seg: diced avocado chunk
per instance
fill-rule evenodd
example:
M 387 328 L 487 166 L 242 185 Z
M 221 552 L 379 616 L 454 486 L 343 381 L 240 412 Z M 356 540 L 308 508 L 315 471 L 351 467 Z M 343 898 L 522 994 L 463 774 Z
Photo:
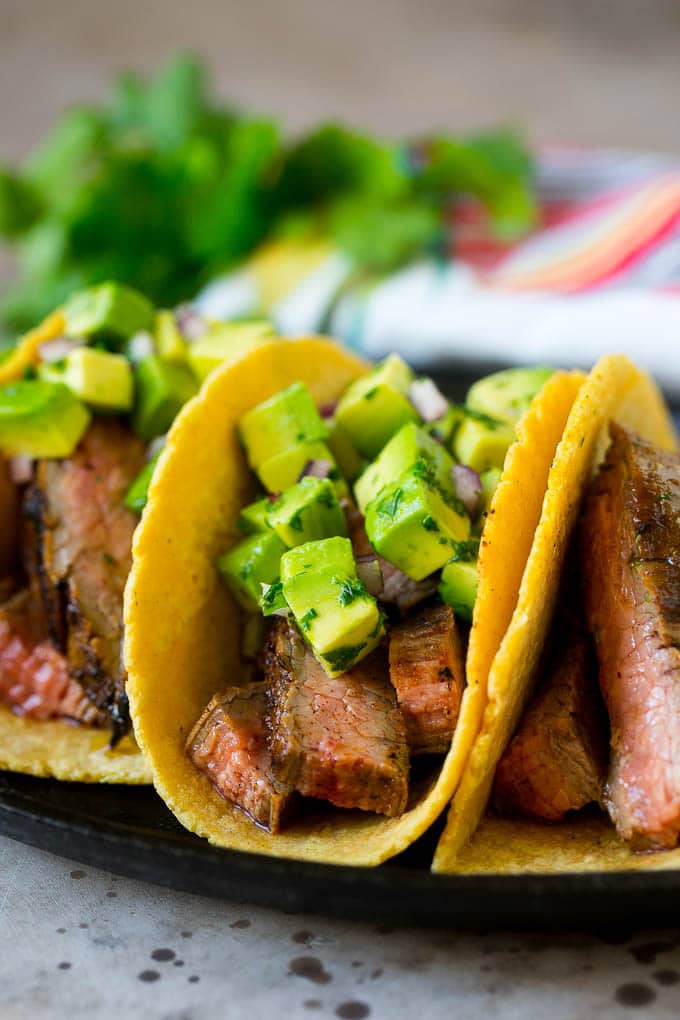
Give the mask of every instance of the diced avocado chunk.
M 141 513 L 146 505 L 148 497 L 148 492 L 152 477 L 161 452 L 160 451 L 146 463 L 140 472 L 131 484 L 127 491 L 124 502 L 126 507 L 133 512 Z
M 346 432 L 357 449 L 369 459 L 374 459 L 391 437 L 407 422 L 419 420 L 416 412 L 406 396 L 413 379 L 413 372 L 398 355 L 392 354 L 368 374 L 359 378 L 349 386 L 337 406 L 335 416 L 338 423 Z
M 439 593 L 444 602 L 451 606 L 456 617 L 469 622 L 471 621 L 478 588 L 478 566 L 476 561 L 469 561 L 453 560 L 443 567 L 439 589 Z
M 339 425 L 335 419 L 331 419 L 327 424 L 328 431 L 327 444 L 332 453 L 343 476 L 350 482 L 354 482 L 366 466 L 366 461 L 357 450 L 345 430 Z
M 259 608 L 263 596 L 262 585 L 271 585 L 278 579 L 281 557 L 287 548 L 277 535 L 270 531 L 250 536 L 239 543 L 234 548 L 220 557 L 217 562 L 218 571 L 231 589 L 237 600 L 246 610 L 255 611 Z
M 0 451 L 7 457 L 23 455 L 34 458 L 55 458 L 68 457 L 73 452 L 90 423 L 91 414 L 64 384 L 35 379 L 16 381 L 0 387 Z
M 125 285 L 113 282 L 107 282 L 76 293 L 67 302 L 64 311 L 67 335 L 79 337 L 128 339 L 137 332 L 149 329 L 153 322 L 154 306 L 143 294 Z
M 272 504 L 268 497 L 264 497 L 242 508 L 240 512 L 237 524 L 240 531 L 249 534 L 253 534 L 263 532 L 270 530 L 266 520 L 266 515 Z
M 334 537 L 297 546 L 284 554 L 281 561 L 281 578 L 284 595 L 299 628 L 328 674 L 334 676 L 343 673 L 375 648 L 384 634 L 383 620 L 377 603 L 358 578 L 350 540 L 342 537 Z
M 346 520 L 331 482 L 327 479 L 312 477 L 306 477 L 283 493 L 275 503 L 271 504 L 266 516 L 267 523 L 289 548 L 308 542 L 335 536 L 347 536 Z
M 187 362 L 188 345 L 179 328 L 173 311 L 167 310 L 160 310 L 155 315 L 153 335 L 158 355 L 164 360 L 180 362 Z
M 264 487 L 270 492 L 275 493 L 281 492 L 295 483 L 300 477 L 303 470 L 309 461 L 316 460 L 326 460 L 332 465 L 332 469 L 337 467 L 329 449 L 325 442 L 317 441 L 306 443 L 301 443 L 284 450 L 260 463 L 255 471 Z
M 502 469 L 507 451 L 515 438 L 514 426 L 485 416 L 478 417 L 467 415 L 456 431 L 452 450 L 458 461 L 470 467 L 480 474 L 492 468 Z
M 62 382 L 82 401 L 98 411 L 125 412 L 130 410 L 133 404 L 134 386 L 131 366 L 126 358 L 121 355 L 81 345 L 71 350 L 62 361 L 54 363 L 42 363 L 38 369 L 39 377 L 50 382 Z
M 420 467 L 424 462 L 420 461 L 368 505 L 366 513 L 366 530 L 371 544 L 379 554 L 414 580 L 420 580 L 437 570 L 451 557 L 452 546 L 468 537 L 470 529 L 469 517 L 463 511 L 446 502 L 438 488 Z
M 389 440 L 373 463 L 369 465 L 355 484 L 354 491 L 357 505 L 364 515 L 368 504 L 379 495 L 382 490 L 393 483 L 420 459 L 424 459 L 431 466 L 434 480 L 449 496 L 454 494 L 452 475 L 453 461 L 447 450 L 421 427 L 412 422 L 404 426 Z
M 153 355 L 139 363 L 135 370 L 136 397 L 132 420 L 133 429 L 142 439 L 149 440 L 167 431 L 181 408 L 196 392 L 198 388 L 195 378 L 185 365 L 163 360 L 158 355 Z
M 533 398 L 543 387 L 554 372 L 552 368 L 541 366 L 528 368 L 515 368 L 501 371 L 478 380 L 470 389 L 466 397 L 466 406 L 473 410 L 508 423 L 515 426 L 529 406 Z
M 488 511 L 495 492 L 501 478 L 503 472 L 498 468 L 490 468 L 484 472 L 480 476 L 482 487 L 481 512 Z
M 228 361 L 233 361 L 262 343 L 277 338 L 270 323 L 263 320 L 238 323 L 212 323 L 204 336 L 194 342 L 189 348 L 188 357 L 190 365 L 201 382 L 207 378 L 213 370 Z
M 239 428 L 241 438 L 246 450 L 249 463 L 255 470 L 263 463 L 297 446 L 323 442 L 326 438 L 327 430 L 319 414 L 311 394 L 303 383 L 295 383 L 250 410 L 242 417 Z
M 450 447 L 455 432 L 464 416 L 463 408 L 455 404 L 451 404 L 445 415 L 438 419 L 424 426 L 427 432 L 440 442 Z

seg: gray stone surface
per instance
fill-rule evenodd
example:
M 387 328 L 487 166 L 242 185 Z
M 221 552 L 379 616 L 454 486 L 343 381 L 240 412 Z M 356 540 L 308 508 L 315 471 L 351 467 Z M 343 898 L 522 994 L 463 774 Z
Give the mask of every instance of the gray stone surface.
M 548 1018 L 552 1020 L 626 1020 L 633 1017 L 672 1018 L 680 1013 L 680 938 L 678 932 L 541 935 L 469 935 L 331 921 L 315 916 L 296 916 L 168 891 L 94 870 L 0 837 L 0 1017 L 4 1020 L 142 1020 L 248 1020 L 338 1018 L 385 1020 L 492 1020 L 496 1018 Z

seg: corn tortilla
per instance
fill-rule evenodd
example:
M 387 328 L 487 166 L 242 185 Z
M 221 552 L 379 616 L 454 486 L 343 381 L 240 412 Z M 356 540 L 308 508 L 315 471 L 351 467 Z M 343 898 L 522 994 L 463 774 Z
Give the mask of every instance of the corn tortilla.
M 107 730 L 74 725 L 60 719 L 44 721 L 15 716 L 6 706 L 0 705 L 0 769 L 75 782 L 142 784 L 151 782 L 150 774 L 143 757 L 131 736 L 125 737 L 114 750 L 107 749 L 110 736 Z
M 531 514 L 538 520 L 550 464 L 582 378 L 565 373 L 557 375 L 536 399 L 507 458 L 503 486 L 495 503 L 497 514 L 518 500 L 513 520 L 519 534 L 496 569 L 490 562 L 481 572 L 481 607 L 473 631 L 473 657 L 478 669 L 464 699 L 452 747 L 441 769 L 400 818 L 388 819 L 361 812 L 325 810 L 319 818 L 302 820 L 276 837 L 258 828 L 238 809 L 222 799 L 184 753 L 184 740 L 214 692 L 239 680 L 239 613 L 213 567 L 215 558 L 237 539 L 237 514 L 252 492 L 250 473 L 237 440 L 236 427 L 244 412 L 297 380 L 307 384 L 319 404 L 336 399 L 351 381 L 367 370 L 367 364 L 326 340 L 304 339 L 283 344 L 267 343 L 218 371 L 180 415 L 172 429 L 152 481 L 148 503 L 135 536 L 133 568 L 126 588 L 125 651 L 129 678 L 127 687 L 136 736 L 151 768 L 156 789 L 182 824 L 216 845 L 282 857 L 373 866 L 408 847 L 446 807 L 458 783 L 478 728 L 485 699 L 485 664 L 493 660 L 495 645 L 502 637 L 502 623 L 486 632 L 483 617 L 498 610 L 509 617 L 515 604 L 525 556 L 532 540 Z
M 585 487 L 604 456 L 608 442 L 607 425 L 614 418 L 652 442 L 669 449 L 677 448 L 677 438 L 670 414 L 654 382 L 622 355 L 611 355 L 599 361 L 576 397 L 550 471 L 541 516 L 521 582 L 519 599 L 510 624 L 492 664 L 488 684 L 488 698 L 481 730 L 473 746 L 465 773 L 450 808 L 447 823 L 434 857 L 433 870 L 441 873 L 474 868 L 475 853 L 479 853 L 479 869 L 495 871 L 492 852 L 485 842 L 485 834 L 498 830 L 484 826 L 462 857 L 463 851 L 480 823 L 491 789 L 496 765 L 517 725 L 531 693 L 540 653 L 545 641 L 559 589 L 560 574 Z M 509 530 L 503 535 L 505 518 L 499 518 L 499 540 L 511 543 L 514 534 Z M 617 867 L 633 854 L 616 855 Z M 512 857 L 512 842 L 508 843 L 504 858 Z M 560 870 L 560 857 L 555 856 L 556 868 L 543 870 Z M 546 841 L 545 853 L 548 860 L 552 852 Z M 512 824 L 504 830 L 511 841 Z

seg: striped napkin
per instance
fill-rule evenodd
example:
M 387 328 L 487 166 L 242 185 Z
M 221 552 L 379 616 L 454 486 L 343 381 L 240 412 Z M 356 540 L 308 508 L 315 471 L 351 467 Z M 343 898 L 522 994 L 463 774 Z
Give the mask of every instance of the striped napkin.
M 513 245 L 494 239 L 483 211 L 477 204 L 458 204 L 452 214 L 449 258 L 443 261 L 421 261 L 379 281 L 356 281 L 346 257 L 322 247 L 312 256 L 293 256 L 286 272 L 271 273 L 272 258 L 257 259 L 240 271 L 210 284 L 197 300 L 200 311 L 221 319 L 265 310 L 282 333 L 295 336 L 324 329 L 372 358 L 396 350 L 417 366 L 473 361 L 477 364 L 536 363 L 588 367 L 604 352 L 624 352 L 649 369 L 669 393 L 680 397 L 680 163 L 668 156 L 546 147 L 540 154 L 536 184 L 541 212 L 539 229 Z

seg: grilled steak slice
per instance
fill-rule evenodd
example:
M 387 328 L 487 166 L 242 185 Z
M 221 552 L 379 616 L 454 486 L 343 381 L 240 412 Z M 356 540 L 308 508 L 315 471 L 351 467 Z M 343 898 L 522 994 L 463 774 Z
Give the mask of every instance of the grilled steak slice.
M 0 455 L 0 578 L 12 573 L 18 568 L 18 551 L 20 547 L 20 495 L 10 476 L 9 467 L 6 461 Z
M 265 736 L 265 702 L 264 687 L 261 682 L 254 682 L 242 687 L 231 687 L 214 697 L 204 711 L 187 740 L 186 751 L 196 767 L 205 773 L 220 794 L 240 808 L 259 825 L 274 833 L 280 829 L 291 791 L 274 777 L 271 759 Z
M 587 622 L 594 637 L 600 672 L 600 684 L 611 722 L 611 761 L 606 792 L 607 805 L 618 832 L 638 849 L 676 846 L 680 832 L 680 455 L 655 448 L 613 423 L 610 429 L 612 442 L 605 462 L 587 498 L 581 531 L 583 572 Z
M 16 714 L 42 720 L 64 717 L 89 725 L 103 725 L 104 717 L 86 696 L 81 686 L 70 676 L 67 662 L 49 640 L 40 607 L 36 606 L 29 591 L 24 589 L 0 607 L 0 701 L 10 707 Z
M 464 657 L 452 610 L 449 606 L 439 605 L 422 609 L 390 630 L 389 657 L 390 678 L 397 694 L 397 701 L 404 717 L 411 754 L 434 753 L 445 753 L 449 748 L 458 718 L 465 680 Z
M 522 814 L 557 822 L 569 811 L 579 809 L 592 802 L 601 802 L 607 763 L 606 727 L 596 681 L 596 669 L 589 640 L 582 620 L 575 613 L 559 621 L 565 624 L 565 640 L 561 642 L 559 653 L 526 711 L 519 728 L 500 761 L 495 776 L 494 799 L 498 807 L 505 812 Z
M 277 621 L 272 629 L 265 657 L 265 676 L 268 708 L 267 725 L 272 756 L 280 778 L 306 796 L 324 799 L 339 807 L 354 808 L 394 816 L 401 814 L 407 805 L 409 764 L 404 720 L 396 704 L 395 693 L 389 682 L 385 652 L 378 650 L 339 677 L 329 678 L 295 628 L 284 621 Z
M 34 481 L 25 498 L 25 512 L 33 532 L 27 546 L 46 611 L 53 641 L 69 660 L 72 676 L 82 685 L 95 705 L 110 714 L 116 740 L 130 727 L 121 656 L 123 592 L 131 564 L 131 540 L 137 519 L 122 505 L 125 492 L 144 462 L 143 444 L 114 420 L 97 419 L 93 424 L 70 459 L 38 461 Z

